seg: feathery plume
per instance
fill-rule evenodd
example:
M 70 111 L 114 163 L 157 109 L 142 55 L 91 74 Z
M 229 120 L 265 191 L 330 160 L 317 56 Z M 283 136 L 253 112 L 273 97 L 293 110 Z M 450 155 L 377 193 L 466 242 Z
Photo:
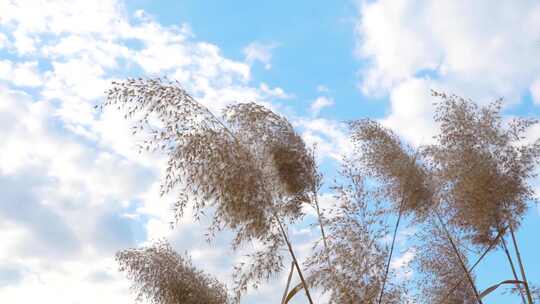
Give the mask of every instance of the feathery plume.
M 399 210 L 406 214 L 413 214 L 422 219 L 429 211 L 432 201 L 433 191 L 430 182 L 430 175 L 425 165 L 420 162 L 421 155 L 413 153 L 412 148 L 402 143 L 395 133 L 369 118 L 350 122 L 352 140 L 359 155 L 359 159 L 367 175 L 378 180 L 385 196 L 394 203 L 395 210 Z
M 499 231 L 508 224 L 517 228 L 527 209 L 527 203 L 534 200 L 533 191 L 528 181 L 534 174 L 534 169 L 540 156 L 540 141 L 530 144 L 522 144 L 525 132 L 538 121 L 530 119 L 515 119 L 505 126 L 500 114 L 501 102 L 496 102 L 484 107 L 479 107 L 471 101 L 457 96 L 434 92 L 434 96 L 438 97 L 442 100 L 437 105 L 435 119 L 440 125 L 440 133 L 436 138 L 438 143 L 425 149 L 436 165 L 434 172 L 441 184 L 439 191 L 447 213 L 452 214 L 451 223 L 468 232 L 472 243 L 484 246 L 490 244 Z
M 116 259 L 120 266 L 120 270 L 127 273 L 128 278 L 132 280 L 132 289 L 136 291 L 138 301 L 145 299 L 154 304 L 175 304 L 179 303 L 188 304 L 221 304 L 232 303 L 228 297 L 226 286 L 214 278 L 195 268 L 189 258 L 178 254 L 166 241 L 159 241 L 150 246 L 137 249 L 129 249 L 121 251 L 116 254 Z
M 178 83 L 163 79 L 144 79 L 140 78 L 114 83 L 107 95 L 107 101 L 101 106 L 115 106 L 126 111 L 126 118 L 138 118 L 133 132 L 147 131 L 149 137 L 140 148 L 147 150 L 166 152 L 168 159 L 166 173 L 161 186 L 162 194 L 174 191 L 179 194 L 174 205 L 176 221 L 180 220 L 186 207 L 192 204 L 196 220 L 208 209 L 213 210 L 213 221 L 210 227 L 210 235 L 224 228 L 232 229 L 235 233 L 232 245 L 235 250 L 244 243 L 253 240 L 260 242 L 266 248 L 252 256 L 252 263 L 244 274 L 242 266 L 237 268 L 237 299 L 249 282 L 257 286 L 262 277 L 266 278 L 282 269 L 282 251 L 276 249 L 286 245 L 303 281 L 302 273 L 286 233 L 286 224 L 303 216 L 301 204 L 309 202 L 308 190 L 313 182 L 314 162 L 312 154 L 308 153 L 304 143 L 286 119 L 261 106 L 251 103 L 230 106 L 225 109 L 223 119 L 220 119 L 190 96 Z M 262 273 L 253 275 L 255 269 Z M 307 286 L 306 294 L 310 297 Z
M 327 229 L 328 251 L 323 248 L 315 249 L 314 253 L 306 263 L 310 270 L 313 285 L 320 287 L 323 292 L 330 292 L 330 303 L 376 303 L 383 283 L 388 249 L 381 244 L 388 232 L 387 226 L 381 223 L 381 219 L 390 211 L 381 205 L 365 187 L 365 179 L 361 170 L 352 161 L 345 161 L 341 173 L 347 182 L 332 188 L 335 194 L 336 204 L 328 218 L 324 218 L 324 224 Z M 406 303 L 406 290 L 403 285 L 394 280 L 389 280 L 387 285 L 383 303 Z M 327 262 L 327 252 L 331 261 L 331 267 Z M 394 273 L 390 273 L 391 278 Z

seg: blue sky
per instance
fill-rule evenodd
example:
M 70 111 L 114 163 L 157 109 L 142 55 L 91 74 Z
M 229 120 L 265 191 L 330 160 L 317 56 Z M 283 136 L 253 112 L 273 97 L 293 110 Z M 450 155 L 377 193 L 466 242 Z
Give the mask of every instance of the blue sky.
M 133 76 L 165 75 L 177 79 L 213 112 L 232 102 L 258 101 L 289 117 L 307 142 L 319 144 L 319 161 L 329 183 L 334 176 L 341 155 L 351 152 L 343 121 L 369 116 L 392 128 L 412 145 L 428 143 L 437 130 L 432 115 L 431 89 L 443 90 L 474 99 L 481 105 L 503 96 L 506 116 L 540 117 L 540 5 L 535 1 L 446 1 L 379 0 L 375 1 L 222 1 L 78 0 L 66 1 L 0 0 L 0 137 L 0 193 L 4 194 L 0 207 L 0 295 L 0 303 L 88 303 L 131 302 L 128 282 L 118 273 L 112 257 L 117 250 L 140 245 L 157 238 L 168 237 L 179 251 L 190 250 L 196 263 L 230 284 L 230 266 L 239 259 L 228 248 L 229 235 L 223 234 L 212 245 L 200 240 L 205 228 L 187 218 L 174 231 L 168 228 L 170 197 L 159 198 L 158 189 L 163 156 L 135 153 L 137 138 L 130 136 L 129 125 L 116 111 L 95 112 L 92 107 L 103 99 L 103 93 L 112 80 Z M 518 234 L 529 280 L 540 284 L 540 261 L 536 258 L 539 251 L 540 209 L 532 205 Z M 500 252 L 490 256 L 477 270 L 481 289 L 510 276 Z M 257 291 L 250 291 L 244 303 L 275 303 L 286 277 L 281 277 Z M 303 257 L 317 233 L 299 225 L 291 231 Z M 396 265 L 411 257 L 403 230 Z M 499 294 L 488 297 L 489 303 L 517 303 L 518 299 Z M 527 139 L 540 138 L 540 126 L 529 133 Z M 326 189 L 321 201 L 331 204 L 331 196 Z M 540 181 L 534 180 L 535 187 L 540 189 Z

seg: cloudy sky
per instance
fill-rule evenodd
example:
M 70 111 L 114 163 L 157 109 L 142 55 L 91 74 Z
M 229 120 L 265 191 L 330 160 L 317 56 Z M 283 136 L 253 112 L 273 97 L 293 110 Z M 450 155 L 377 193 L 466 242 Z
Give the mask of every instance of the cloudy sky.
M 116 111 L 95 112 L 93 106 L 100 103 L 111 81 L 131 76 L 167 76 L 181 82 L 189 92 L 214 111 L 234 102 L 255 101 L 265 103 L 290 118 L 308 143 L 319 143 L 319 160 L 329 182 L 333 177 L 340 155 L 351 150 L 342 121 L 363 117 L 376 118 L 414 144 L 428 143 L 437 128 L 431 119 L 433 100 L 429 89 L 443 90 L 471 98 L 481 104 L 503 97 L 505 116 L 540 116 L 540 2 L 533 0 L 422 1 L 402 0 L 357 1 L 252 1 L 50 0 L 0 0 L 0 303 L 131 303 L 134 297 L 112 258 L 117 250 L 138 246 L 157 238 L 168 237 L 179 251 L 190 250 L 196 264 L 230 284 L 230 269 L 236 258 L 228 247 L 228 235 L 223 235 L 210 245 L 201 240 L 204 228 L 188 219 L 170 231 L 170 199 L 158 195 L 163 156 L 136 153 L 137 138 L 130 135 L 129 124 Z M 540 209 L 532 206 L 518 235 L 530 281 L 540 282 L 539 243 Z M 481 289 L 509 276 L 496 254 L 481 265 L 478 274 Z M 270 284 L 248 294 L 244 303 L 275 303 L 280 296 L 284 278 L 278 278 Z M 317 232 L 299 226 L 292 231 L 300 252 L 306 252 Z M 399 252 L 394 267 L 411 256 L 411 252 Z M 508 303 L 504 296 L 490 297 L 490 303 Z M 540 127 L 532 131 L 529 138 L 540 137 Z

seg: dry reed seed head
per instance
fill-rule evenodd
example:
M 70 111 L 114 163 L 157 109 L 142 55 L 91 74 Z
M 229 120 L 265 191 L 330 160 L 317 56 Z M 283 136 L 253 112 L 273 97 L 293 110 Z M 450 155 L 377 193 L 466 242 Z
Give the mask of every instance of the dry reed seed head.
M 412 149 L 401 142 L 396 134 L 370 119 L 363 119 L 348 123 L 351 130 L 351 137 L 360 160 L 368 176 L 375 178 L 382 183 L 381 188 L 385 190 L 385 194 L 394 202 L 396 211 L 404 201 L 403 212 L 415 214 L 419 218 L 424 218 L 433 201 L 433 193 L 430 173 L 427 168 L 422 162 L 422 154 L 412 153 Z
M 285 145 L 272 147 L 270 152 L 274 163 L 277 169 L 279 178 L 284 185 L 285 192 L 289 194 L 296 194 L 309 192 L 313 183 L 311 173 L 310 166 L 311 166 L 308 154 L 302 143 L 296 143 L 293 141 Z
M 528 119 L 515 119 L 505 126 L 501 114 L 501 102 L 497 101 L 487 106 L 479 107 L 471 101 L 457 96 L 440 93 L 433 94 L 441 99 L 436 108 L 435 120 L 440 124 L 440 133 L 437 137 L 437 143 L 428 149 L 431 157 L 436 164 L 438 179 L 442 181 L 443 198 L 448 204 L 449 211 L 455 215 L 451 222 L 468 232 L 474 244 L 487 245 L 495 238 L 499 230 L 507 224 L 518 225 L 527 209 L 527 202 L 533 199 L 533 191 L 527 181 L 534 176 L 534 169 L 540 155 L 540 146 L 538 142 L 531 144 L 520 144 L 525 132 L 538 121 Z
M 305 144 L 287 119 L 258 104 L 252 103 L 229 105 L 223 112 L 224 117 L 231 129 L 258 160 L 267 179 L 267 187 L 271 188 L 273 193 L 277 193 L 278 201 L 290 202 L 282 206 L 290 211 L 289 216 L 294 217 L 300 216 L 301 203 L 307 202 L 309 193 L 313 191 L 313 186 L 316 182 L 317 176 L 315 160 L 312 153 L 306 148 Z
M 425 303 L 467 304 L 476 303 L 476 298 L 464 271 L 456 254 L 448 240 L 441 226 L 437 223 L 430 221 L 424 225 L 423 229 L 418 233 L 417 238 L 420 242 L 415 248 L 415 258 L 413 263 L 415 267 L 422 276 L 418 283 L 421 297 Z M 466 250 L 461 243 L 457 242 L 456 245 L 462 254 Z M 460 255 L 467 266 L 467 257 L 463 254 Z M 451 231 L 452 235 L 456 235 L 457 231 Z
M 276 227 L 273 216 L 294 220 L 302 215 L 298 202 L 299 195 L 288 195 L 286 200 L 275 201 L 283 187 L 272 158 L 266 151 L 276 146 L 290 145 L 299 150 L 298 139 L 294 141 L 294 131 L 286 120 L 260 107 L 254 123 L 243 125 L 217 119 L 209 110 L 197 102 L 176 83 L 159 79 L 130 79 L 124 82 L 115 84 L 108 94 L 106 105 L 117 105 L 126 109 L 128 118 L 143 114 L 136 127 L 137 132 L 146 129 L 151 134 L 142 149 L 164 151 L 169 157 L 161 190 L 162 194 L 175 190 L 179 193 L 174 205 L 176 221 L 181 217 L 184 207 L 193 204 L 196 220 L 210 207 L 213 211 L 213 222 L 209 229 L 209 236 L 224 228 L 235 230 L 233 249 L 237 249 L 241 244 L 254 239 L 262 242 L 268 254 L 256 254 L 240 284 L 241 288 L 237 289 L 236 296 L 239 297 L 249 283 L 258 283 L 264 274 L 258 270 L 274 273 L 281 269 L 281 256 L 276 246 L 282 246 L 281 236 L 275 233 Z M 150 124 L 154 116 L 160 121 L 159 127 Z
M 120 271 L 126 272 L 127 276 L 132 282 L 131 288 L 137 293 L 137 301 L 145 299 L 151 303 L 158 304 L 175 304 L 179 303 L 188 304 L 198 304 L 202 303 L 215 304 L 231 303 L 226 286 L 193 266 L 190 258 L 179 254 L 165 241 L 160 241 L 150 246 L 136 249 L 129 249 L 118 252 L 116 256 Z
M 385 266 L 388 250 L 380 241 L 388 234 L 387 226 L 382 221 L 389 211 L 374 200 L 372 195 L 365 186 L 363 172 L 354 162 L 345 161 L 341 173 L 346 182 L 333 187 L 337 207 L 330 209 L 331 213 L 328 218 L 322 218 L 327 234 L 328 251 L 323 247 L 316 247 L 313 254 L 306 262 L 314 286 L 320 287 L 322 291 L 330 293 L 330 303 L 377 303 L 384 276 Z M 385 294 L 383 303 L 406 303 L 406 287 L 396 280 L 389 280 L 385 288 Z M 328 263 L 327 253 L 329 253 L 331 263 Z M 394 277 L 394 273 L 390 272 L 389 277 Z
M 267 235 L 265 239 L 261 240 L 261 247 L 263 248 L 245 256 L 245 261 L 236 265 L 233 270 L 234 290 L 234 299 L 235 303 L 239 303 L 242 295 L 246 292 L 248 288 L 252 288 L 257 289 L 262 282 L 268 281 L 276 276 L 282 271 L 284 266 L 283 262 L 284 258 L 282 249 L 284 245 L 283 237 L 274 229 Z
M 160 79 L 129 79 L 125 82 L 115 83 L 108 93 L 104 106 L 117 105 L 126 109 L 128 118 L 140 113 L 143 117 L 137 121 L 136 130 L 149 130 L 149 138 L 142 147 L 148 150 L 160 150 L 166 152 L 169 158 L 161 189 L 162 195 L 175 189 L 180 193 L 175 203 L 176 215 L 181 215 L 190 200 L 194 206 L 196 217 L 200 216 L 206 207 L 215 207 L 213 227 L 226 227 L 243 232 L 239 239 L 245 240 L 264 235 L 268 226 L 267 211 L 271 206 L 272 198 L 264 186 L 262 173 L 258 168 L 256 160 L 244 146 L 235 139 L 233 134 L 206 108 L 193 99 L 178 83 Z M 157 127 L 149 125 L 149 120 L 152 116 L 158 119 L 161 125 Z

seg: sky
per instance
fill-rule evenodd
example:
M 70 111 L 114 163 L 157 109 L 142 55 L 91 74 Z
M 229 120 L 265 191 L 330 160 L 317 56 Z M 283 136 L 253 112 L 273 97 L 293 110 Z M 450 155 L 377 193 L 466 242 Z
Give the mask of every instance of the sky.
M 118 270 L 113 256 L 118 250 L 145 245 L 158 238 L 167 238 L 179 252 L 189 251 L 197 265 L 231 285 L 231 267 L 240 257 L 229 248 L 230 235 L 222 234 L 210 245 L 203 240 L 204 226 L 187 217 L 171 230 L 170 197 L 159 197 L 160 178 L 165 159 L 163 155 L 136 153 L 137 138 L 130 134 L 130 125 L 117 110 L 95 111 L 111 81 L 134 77 L 167 76 L 180 82 L 196 98 L 214 112 L 233 102 L 257 101 L 288 117 L 308 144 L 318 144 L 318 160 L 329 185 L 343 155 L 351 152 L 344 121 L 368 116 L 391 128 L 412 145 L 428 144 L 438 129 L 432 118 L 434 100 L 429 93 L 433 89 L 468 97 L 482 105 L 503 97 L 505 119 L 515 116 L 540 117 L 540 2 L 532 0 L 422 1 L 402 0 L 288 1 L 102 0 L 90 1 L 0 0 L 0 240 L 0 303 L 131 303 L 135 299 L 128 282 Z M 539 242 L 540 208 L 532 205 L 517 235 L 529 280 L 540 284 Z M 497 252 L 480 264 L 477 274 L 480 290 L 510 277 L 502 256 Z M 242 303 L 278 303 L 286 277 L 285 273 L 258 290 L 250 290 Z M 302 258 L 309 250 L 311 241 L 318 237 L 317 231 L 305 226 L 291 227 L 292 239 Z M 399 237 L 401 248 L 391 266 L 396 269 L 415 255 L 405 247 L 408 231 L 404 228 Z M 491 303 L 516 303 L 519 299 L 498 293 L 485 298 Z M 528 139 L 540 138 L 540 126 L 529 131 Z M 331 194 L 326 186 L 321 202 L 331 204 Z M 540 191 L 540 179 L 532 182 Z M 407 280 L 411 276 L 405 272 L 400 279 Z M 295 303 L 305 302 L 301 295 Z

